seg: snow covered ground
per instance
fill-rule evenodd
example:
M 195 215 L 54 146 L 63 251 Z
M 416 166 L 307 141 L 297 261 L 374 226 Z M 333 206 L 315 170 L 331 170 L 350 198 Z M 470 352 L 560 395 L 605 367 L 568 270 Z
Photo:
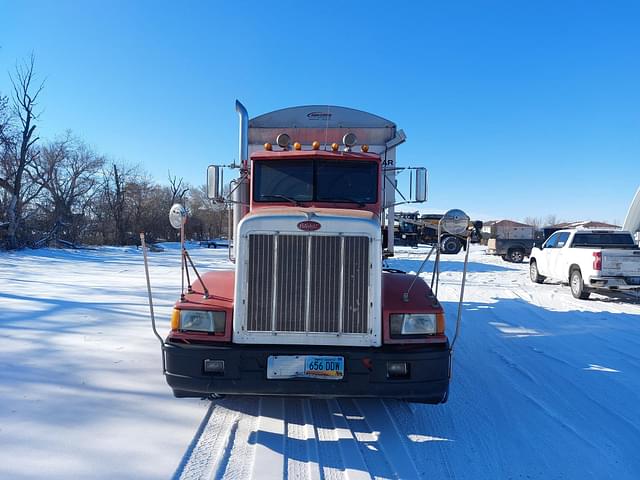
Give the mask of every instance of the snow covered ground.
M 461 479 L 500 478 L 640 478 L 640 303 L 598 296 L 593 301 L 576 301 L 564 285 L 534 285 L 528 280 L 527 265 L 511 265 L 476 248 L 472 251 L 461 336 L 456 347 L 449 403 L 437 406 L 371 400 L 227 399 L 215 402 L 173 398 L 161 375 L 159 345 L 150 330 L 141 253 L 133 248 L 102 248 L 95 251 L 42 250 L 0 254 L 0 478 L 262 478 L 456 478 Z M 151 254 L 151 271 L 157 316 L 166 330 L 171 307 L 179 291 L 179 255 L 171 246 L 164 252 Z M 454 318 L 463 254 L 445 258 L 439 293 L 450 319 Z M 229 268 L 225 250 L 192 248 L 192 257 L 202 269 Z M 425 250 L 404 249 L 388 266 L 409 271 L 417 270 Z

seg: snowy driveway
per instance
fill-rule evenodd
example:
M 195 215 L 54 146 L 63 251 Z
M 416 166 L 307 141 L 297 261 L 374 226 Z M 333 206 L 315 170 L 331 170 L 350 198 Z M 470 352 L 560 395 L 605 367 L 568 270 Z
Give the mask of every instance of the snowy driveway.
M 526 265 L 508 264 L 477 249 L 472 252 L 462 331 L 455 353 L 450 398 L 446 405 L 432 406 L 372 400 L 227 399 L 214 403 L 173 398 L 161 375 L 158 345 L 149 328 L 141 256 L 135 249 L 106 248 L 91 252 L 31 251 L 0 255 L 0 478 L 198 478 L 417 478 L 600 478 L 640 479 L 640 304 L 601 297 L 591 301 L 573 300 L 567 287 L 529 283 Z M 152 276 L 158 316 L 167 328 L 170 309 L 179 287 L 179 259 L 175 251 L 152 254 Z M 440 295 L 450 318 L 454 318 L 462 255 L 444 261 Z M 225 250 L 193 249 L 197 264 L 207 268 L 228 268 Z M 389 266 L 415 272 L 421 262 L 420 251 L 405 249 Z

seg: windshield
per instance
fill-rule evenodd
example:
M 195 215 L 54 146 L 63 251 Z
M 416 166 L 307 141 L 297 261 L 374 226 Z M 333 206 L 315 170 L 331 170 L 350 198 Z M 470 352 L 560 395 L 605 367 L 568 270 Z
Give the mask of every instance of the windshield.
M 574 247 L 601 247 L 636 248 L 635 242 L 630 234 L 626 233 L 576 233 L 572 245 Z
M 377 162 L 321 159 L 313 160 L 277 160 L 257 161 L 254 165 L 253 178 L 254 202 L 276 202 L 289 201 L 293 203 L 315 201 L 324 202 L 368 204 L 377 202 L 378 172 Z

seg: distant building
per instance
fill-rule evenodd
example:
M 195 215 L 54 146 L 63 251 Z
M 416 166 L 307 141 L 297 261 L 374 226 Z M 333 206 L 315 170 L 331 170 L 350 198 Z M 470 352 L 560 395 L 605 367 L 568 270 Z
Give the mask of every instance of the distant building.
M 558 230 L 576 228 L 601 229 L 620 229 L 621 227 L 617 225 L 609 224 L 604 222 L 596 221 L 584 220 L 586 221 L 566 222 L 560 223 L 552 226 L 548 226 L 543 228 L 545 240 L 547 238 Z
M 553 228 L 557 230 L 563 229 L 576 228 L 583 228 L 606 229 L 620 229 L 620 226 L 597 221 L 577 221 L 575 222 L 565 222 L 554 225 L 546 228 Z
M 534 226 L 518 222 L 511 220 L 505 219 L 503 220 L 484 222 L 482 230 L 483 238 L 518 239 L 530 239 L 534 238 Z

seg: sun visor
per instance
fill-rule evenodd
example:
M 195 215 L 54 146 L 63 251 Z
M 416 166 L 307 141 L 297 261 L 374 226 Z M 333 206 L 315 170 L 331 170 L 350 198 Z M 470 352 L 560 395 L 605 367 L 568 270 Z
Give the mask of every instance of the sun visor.
M 275 144 L 277 136 L 282 133 L 288 134 L 293 142 L 298 142 L 304 145 L 310 144 L 316 140 L 326 144 L 335 142 L 341 144 L 345 134 L 354 133 L 357 137 L 358 144 L 379 145 L 384 145 L 396 136 L 396 125 L 392 122 L 379 116 L 366 112 L 345 107 L 321 105 L 310 105 L 283 109 L 264 114 L 249 120 L 248 137 L 248 145 L 262 145 L 267 142 Z

